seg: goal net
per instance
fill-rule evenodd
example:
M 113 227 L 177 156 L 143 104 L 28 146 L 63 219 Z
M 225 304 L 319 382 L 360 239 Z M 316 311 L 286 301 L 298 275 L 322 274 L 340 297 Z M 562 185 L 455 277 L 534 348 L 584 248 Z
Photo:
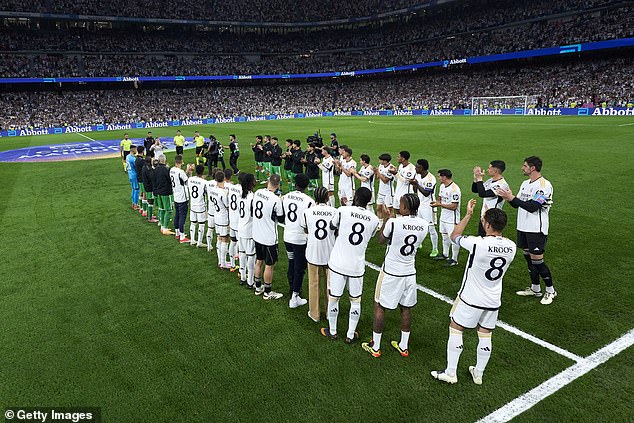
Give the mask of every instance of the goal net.
M 527 109 L 537 106 L 538 97 L 533 95 L 524 95 L 520 96 L 504 96 L 482 97 L 473 97 L 471 108 L 472 115 L 491 114 L 483 111 L 489 111 L 501 109 L 515 109 L 517 115 L 518 114 L 527 115 Z

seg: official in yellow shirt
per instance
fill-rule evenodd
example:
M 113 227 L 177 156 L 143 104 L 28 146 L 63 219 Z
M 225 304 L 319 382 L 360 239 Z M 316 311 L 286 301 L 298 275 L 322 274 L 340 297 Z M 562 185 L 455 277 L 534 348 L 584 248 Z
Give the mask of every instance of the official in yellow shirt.
M 126 172 L 126 161 L 125 161 L 127 156 L 130 152 L 132 144 L 132 140 L 130 139 L 129 138 L 128 133 L 124 133 L 124 138 L 120 143 L 120 153 L 122 161 L 123 167 L 124 172 Z
M 180 130 L 177 130 L 176 136 L 174 138 L 174 142 L 176 149 L 176 155 L 182 155 L 184 146 L 185 139 Z
M 198 131 L 195 131 L 194 136 L 194 140 L 196 144 L 196 156 L 201 158 L 202 154 L 205 140 L 203 136 L 200 135 Z

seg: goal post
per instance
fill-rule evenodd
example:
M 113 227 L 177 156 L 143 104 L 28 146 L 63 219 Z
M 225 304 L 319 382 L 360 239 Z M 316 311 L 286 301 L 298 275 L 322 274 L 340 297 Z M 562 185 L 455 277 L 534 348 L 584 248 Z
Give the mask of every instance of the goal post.
M 518 114 L 526 115 L 528 108 L 536 106 L 538 96 L 533 95 L 522 95 L 518 96 L 496 96 L 472 97 L 471 112 L 472 115 L 481 115 L 480 110 L 505 109 L 515 109 Z

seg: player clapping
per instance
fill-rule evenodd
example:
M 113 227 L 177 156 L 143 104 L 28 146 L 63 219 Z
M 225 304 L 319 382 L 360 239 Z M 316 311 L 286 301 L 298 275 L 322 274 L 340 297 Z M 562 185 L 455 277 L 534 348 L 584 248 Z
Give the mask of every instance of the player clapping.
M 373 357 L 377 358 L 381 356 L 380 346 L 384 322 L 385 309 L 395 309 L 400 306 L 401 314 L 401 337 L 400 342 L 392 341 L 390 345 L 406 358 L 409 354 L 408 344 L 411 328 L 411 308 L 417 304 L 417 291 L 415 261 L 416 251 L 427 235 L 428 223 L 418 215 L 419 197 L 414 193 L 402 195 L 399 210 L 400 216 L 388 219 L 379 232 L 379 243 L 388 244 L 385 259 L 378 278 L 375 293 L 373 333 L 372 341 L 362 344 L 362 348 Z
M 250 289 L 254 289 L 254 272 L 256 256 L 255 244 L 252 236 L 253 214 L 253 190 L 257 183 L 253 174 L 243 173 L 238 177 L 241 188 L 241 193 L 238 202 L 238 244 L 241 285 L 246 285 Z
M 458 265 L 459 246 L 451 241 L 450 236 L 455 226 L 460 220 L 460 209 L 461 191 L 457 184 L 452 180 L 452 172 L 448 169 L 440 169 L 438 173 L 441 184 L 439 191 L 439 200 L 431 204 L 431 206 L 441 208 L 440 221 L 440 230 L 443 242 L 442 255 L 435 258 L 437 260 L 447 260 L 446 266 L 450 267 Z M 450 247 L 452 252 L 451 259 L 449 256 Z
M 215 186 L 208 189 L 208 195 L 210 200 L 210 204 L 214 211 L 214 215 L 213 219 L 217 236 L 217 242 L 216 246 L 217 250 L 218 267 L 221 269 L 227 269 L 228 265 L 226 261 L 226 256 L 229 243 L 229 219 L 228 198 L 227 191 L 225 187 L 225 174 L 222 170 L 215 173 Z
M 204 243 L 205 229 L 205 224 L 207 220 L 206 200 L 207 192 L 207 184 L 203 177 L 205 170 L 205 166 L 201 164 L 195 166 L 196 175 L 189 178 L 187 182 L 190 199 L 190 245 L 202 248 L 208 246 Z
M 469 251 L 469 258 L 458 295 L 450 312 L 449 338 L 447 344 L 447 366 L 445 370 L 431 371 L 432 377 L 445 382 L 453 384 L 458 380 L 456 371 L 463 348 L 462 334 L 465 328 L 476 328 L 479 340 L 476 357 L 476 365 L 468 367 L 475 384 L 482 384 L 482 376 L 491 354 L 491 334 L 496 325 L 501 299 L 503 277 L 515 256 L 516 244 L 501 235 L 507 223 L 507 216 L 503 210 L 495 208 L 487 210 L 481 220 L 486 233 L 485 237 L 462 236 L 474 210 L 477 200 L 471 199 L 468 204 L 465 217 L 456 226 L 451 235 L 452 241 Z
M 505 169 L 505 162 L 500 160 L 495 160 L 490 162 L 487 172 L 490 177 L 487 181 L 483 182 L 484 171 L 478 166 L 474 167 L 474 181 L 471 189 L 473 193 L 477 193 L 483 199 L 483 203 L 481 213 L 482 217 L 487 209 L 496 208 L 502 208 L 504 204 L 505 200 L 497 195 L 498 188 L 508 189 L 510 187 L 502 175 Z M 486 236 L 481 222 L 479 223 L 478 236 Z

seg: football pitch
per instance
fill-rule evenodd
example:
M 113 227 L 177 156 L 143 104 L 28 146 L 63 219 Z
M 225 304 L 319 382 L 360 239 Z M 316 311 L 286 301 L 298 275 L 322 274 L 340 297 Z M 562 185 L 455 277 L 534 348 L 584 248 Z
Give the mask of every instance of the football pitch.
M 159 230 L 130 208 L 130 187 L 119 158 L 38 163 L 0 163 L 0 202 L 2 263 L 0 321 L 0 407 L 81 406 L 99 407 L 106 422 L 314 421 L 504 421 L 518 413 L 513 421 L 634 422 L 634 350 L 631 346 L 634 324 L 632 202 L 634 131 L 631 117 L 338 117 L 180 127 L 185 136 L 213 134 L 227 146 L 229 133 L 236 133 L 241 149 L 240 170 L 254 172 L 253 155 L 247 146 L 258 134 L 303 140 L 320 128 L 325 140 L 331 131 L 352 148 L 355 160 L 365 152 L 376 166 L 378 154 L 410 150 L 412 160 L 427 158 L 432 172 L 448 167 L 462 191 L 462 213 L 471 194 L 472 168 L 498 158 L 507 162 L 505 176 L 515 194 L 524 178 L 520 170 L 524 157 L 537 154 L 544 162 L 542 173 L 555 186 L 546 256 L 558 295 L 550 307 L 538 302 L 513 293 L 530 285 L 525 261 L 518 255 L 505 277 L 500 318 L 505 324 L 493 333 L 493 352 L 481 386 L 474 385 L 467 368 L 475 363 L 477 335 L 466 330 L 456 386 L 434 381 L 428 372 L 445 368 L 449 305 L 459 287 L 468 253 L 462 250 L 457 267 L 447 268 L 429 258 L 430 243 L 427 238 L 417 256 L 418 304 L 414 309 L 409 358 L 403 358 L 388 347 L 390 339 L 400 339 L 399 313 L 387 312 L 381 359 L 373 359 L 356 344 L 351 346 L 321 337 L 318 325 L 306 317 L 307 307 L 288 309 L 285 255 L 282 248 L 272 287 L 286 294 L 279 302 L 266 302 L 241 286 L 237 275 L 216 269 L 216 255 L 160 235 Z M 87 141 L 85 135 L 69 134 L 0 139 L 0 151 L 31 146 Z M 370 264 L 366 273 L 359 331 L 362 342 L 371 338 L 373 295 L 378 272 Z M 386 248 L 372 240 L 365 259 L 379 267 Z M 510 222 L 505 235 L 515 241 L 516 210 L 505 206 Z M 96 140 L 121 139 L 124 131 L 87 133 Z M 342 297 L 339 329 L 346 325 L 349 302 Z M 171 138 L 178 128 L 154 128 L 153 134 Z M 127 130 L 132 138 L 142 139 L 148 130 Z M 185 150 L 185 162 L 194 161 L 194 151 Z M 477 219 L 472 219 L 468 232 L 477 233 Z

